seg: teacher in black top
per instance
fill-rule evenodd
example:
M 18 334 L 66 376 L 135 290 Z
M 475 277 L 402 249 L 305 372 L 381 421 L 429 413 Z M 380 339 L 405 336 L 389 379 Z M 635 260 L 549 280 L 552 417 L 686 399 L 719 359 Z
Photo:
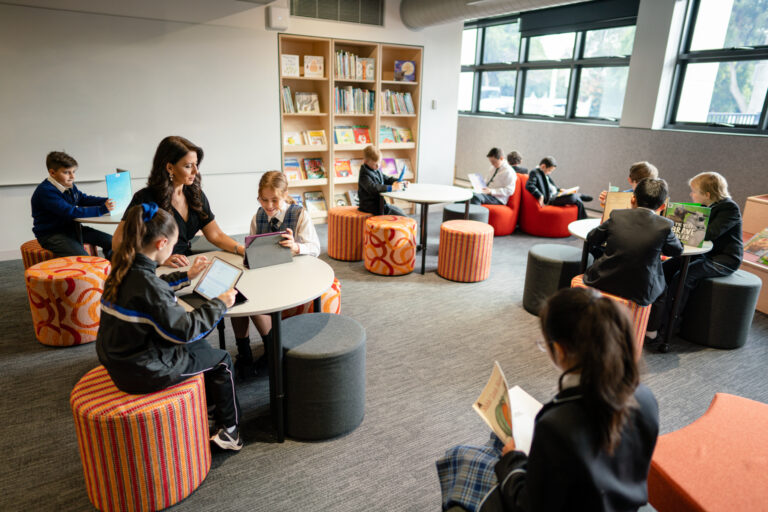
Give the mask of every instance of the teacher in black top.
M 146 187 L 135 193 L 126 211 L 136 204 L 155 202 L 163 209 L 172 214 L 178 226 L 178 240 L 173 249 L 173 254 L 162 264 L 171 267 L 180 267 L 189 265 L 190 244 L 193 238 L 200 229 L 206 239 L 221 250 L 238 254 L 244 254 L 244 246 L 238 243 L 223 232 L 216 222 L 207 198 L 201 188 L 201 179 L 199 167 L 204 155 L 202 148 L 183 137 L 177 136 L 168 136 L 161 141 L 157 148 Z M 122 240 L 123 220 L 118 226 L 113 237 L 113 251 L 118 248 Z

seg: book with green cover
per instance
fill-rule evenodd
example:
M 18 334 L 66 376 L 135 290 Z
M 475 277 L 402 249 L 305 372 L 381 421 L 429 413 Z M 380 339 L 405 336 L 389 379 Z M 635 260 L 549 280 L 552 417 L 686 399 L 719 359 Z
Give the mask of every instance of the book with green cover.
M 711 209 L 696 203 L 675 203 L 671 202 L 666 205 L 665 216 L 674 222 L 673 231 L 683 244 L 692 247 L 702 247 L 704 240 L 710 215 Z

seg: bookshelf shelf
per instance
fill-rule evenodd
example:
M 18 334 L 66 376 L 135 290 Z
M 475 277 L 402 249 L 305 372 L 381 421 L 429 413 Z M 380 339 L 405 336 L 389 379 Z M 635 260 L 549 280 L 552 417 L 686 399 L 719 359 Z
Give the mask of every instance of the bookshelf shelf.
M 393 159 L 409 168 L 414 181 L 418 178 L 418 144 L 419 138 L 421 75 L 423 48 L 419 46 L 389 44 L 285 34 L 278 34 L 279 53 L 278 60 L 280 70 L 284 55 L 298 56 L 299 72 L 303 75 L 306 57 L 323 57 L 323 77 L 281 76 L 281 107 L 285 99 L 283 87 L 290 88 L 291 100 L 298 93 L 315 93 L 321 113 L 281 113 L 281 141 L 285 134 L 297 133 L 299 141 L 304 142 L 307 132 L 324 130 L 327 145 L 282 145 L 281 157 L 285 171 L 286 157 L 295 169 L 297 159 L 302 170 L 306 172 L 306 159 L 322 159 L 327 178 L 294 180 L 288 182 L 291 194 L 305 196 L 305 192 L 322 192 L 328 208 L 334 207 L 338 195 L 356 191 L 358 181 L 357 173 L 363 149 L 370 144 L 334 144 L 334 128 L 368 126 L 372 144 L 381 150 L 383 159 Z M 336 101 L 335 88 L 349 88 L 371 90 L 375 96 L 373 113 L 334 113 Z M 394 114 L 380 113 L 384 90 L 411 95 L 415 114 Z M 385 125 L 410 130 L 415 142 L 383 144 L 379 142 L 380 127 Z M 396 61 L 412 61 L 415 74 L 415 82 L 394 80 Z M 336 159 L 349 161 L 353 176 L 339 177 L 335 175 Z M 313 211 L 309 213 L 315 223 L 327 222 L 327 211 Z M 352 76 L 337 77 L 337 67 Z M 375 79 L 357 79 L 362 76 Z M 406 210 L 412 206 L 405 203 Z M 289 61 L 296 57 L 285 57 Z

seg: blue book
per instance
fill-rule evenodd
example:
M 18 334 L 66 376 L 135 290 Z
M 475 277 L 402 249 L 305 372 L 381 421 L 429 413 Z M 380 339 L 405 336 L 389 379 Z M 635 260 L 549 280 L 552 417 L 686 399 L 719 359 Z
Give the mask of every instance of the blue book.
M 131 178 L 130 173 L 125 171 L 107 175 L 106 176 L 107 196 L 114 201 L 115 207 L 110 213 L 116 216 L 121 215 L 125 210 L 131 201 L 132 197 Z

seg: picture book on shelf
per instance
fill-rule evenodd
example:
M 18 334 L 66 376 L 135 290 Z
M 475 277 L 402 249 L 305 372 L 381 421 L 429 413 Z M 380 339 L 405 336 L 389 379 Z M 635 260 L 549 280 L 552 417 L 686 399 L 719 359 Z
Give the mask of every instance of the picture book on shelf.
M 360 144 L 369 144 L 371 143 L 369 127 L 367 126 L 354 126 L 353 129 L 355 143 Z
M 326 145 L 327 143 L 326 135 L 324 130 L 309 130 L 305 132 L 305 142 L 310 145 Z
M 299 113 L 320 113 L 319 101 L 317 93 L 311 92 L 295 92 L 296 110 Z
M 327 206 L 324 195 L 322 191 L 312 191 L 304 193 L 304 201 L 307 209 L 310 214 L 316 212 L 320 212 L 327 211 Z
M 379 144 L 386 143 L 394 143 L 395 141 L 393 131 L 391 127 L 383 125 L 379 127 Z
M 304 179 L 304 178 L 299 162 L 297 158 L 290 157 L 284 159 L 284 172 L 287 178 L 291 181 Z
M 334 169 L 336 177 L 348 177 L 352 175 L 351 165 L 350 160 L 337 158 L 334 162 Z
M 304 55 L 304 77 L 324 77 L 324 56 L 316 56 Z
M 294 106 L 291 94 L 291 90 L 289 86 L 285 86 L 282 90 L 283 92 L 282 96 L 283 104 L 283 113 L 296 113 Z
M 351 190 L 347 191 L 347 197 L 351 206 L 359 206 L 359 201 L 358 192 L 356 188 L 355 190 Z
M 350 206 L 349 202 L 345 194 L 341 193 L 338 193 L 334 195 L 334 205 L 337 206 Z
M 283 77 L 296 77 L 300 76 L 299 65 L 299 56 L 295 55 L 283 54 L 281 57 L 281 73 Z
M 381 169 L 382 173 L 386 176 L 398 176 L 399 174 L 396 164 L 395 158 L 382 158 Z
M 633 192 L 608 192 L 606 196 L 606 200 L 603 215 L 601 221 L 602 223 L 609 219 L 611 211 L 619 209 L 628 209 L 632 207 L 631 200 L 634 194 Z
M 358 60 L 360 61 L 362 69 L 362 74 L 358 79 L 367 80 L 375 80 L 375 58 L 359 58 Z
M 296 205 L 304 207 L 303 199 L 301 195 L 302 194 L 291 194 L 290 196 L 293 200 Z
M 396 163 L 397 169 L 399 174 L 402 174 L 403 179 L 414 179 L 414 174 L 412 168 L 411 163 L 409 158 L 396 158 Z
M 355 144 L 355 136 L 353 128 L 349 126 L 338 126 L 334 128 L 334 140 L 336 144 L 341 145 L 351 144 Z
M 711 209 L 707 207 L 694 203 L 677 203 L 669 202 L 666 208 L 665 216 L 674 222 L 673 231 L 683 244 L 694 247 L 702 247 L 705 236 Z
M 396 128 L 397 132 L 395 134 L 397 142 L 413 142 L 413 138 L 411 130 L 408 128 Z
M 307 179 L 318 179 L 325 178 L 326 175 L 322 158 L 303 158 L 304 167 L 306 172 Z
M 302 138 L 299 132 L 290 131 L 292 132 L 284 132 L 283 137 L 284 145 L 287 146 L 296 145 L 300 145 L 303 143 Z
M 351 171 L 352 175 L 358 175 L 359 171 L 363 164 L 363 159 L 351 159 L 350 162 Z
M 416 62 L 411 60 L 395 60 L 394 65 L 394 77 L 395 81 L 403 81 L 414 82 L 416 78 L 415 76 L 416 70 Z
M 764 264 L 768 264 L 768 226 L 758 233 L 751 237 L 744 246 L 744 260 L 752 262 L 758 262 Z

